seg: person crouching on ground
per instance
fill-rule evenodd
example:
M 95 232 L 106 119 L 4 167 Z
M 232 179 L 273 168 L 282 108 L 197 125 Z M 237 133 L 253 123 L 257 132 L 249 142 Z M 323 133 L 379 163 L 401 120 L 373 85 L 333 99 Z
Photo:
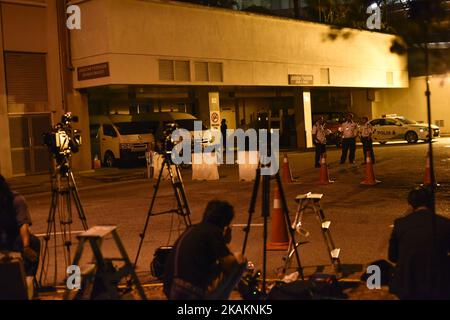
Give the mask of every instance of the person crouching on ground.
M 390 291 L 395 294 L 401 299 L 450 299 L 450 263 L 449 259 L 450 243 L 450 220 L 438 215 L 434 216 L 430 208 L 431 193 L 429 189 L 423 188 L 416 188 L 408 193 L 408 202 L 410 207 L 406 215 L 395 220 L 389 246 L 389 259 L 396 264 L 393 277 L 390 284 Z
M 231 239 L 231 229 L 230 224 L 234 216 L 234 208 L 226 201 L 212 200 L 208 203 L 201 223 L 189 227 L 176 241 L 167 261 L 164 278 L 164 291 L 169 300 L 184 300 L 227 299 L 241 278 L 247 264 L 240 254 L 232 254 L 227 246 Z

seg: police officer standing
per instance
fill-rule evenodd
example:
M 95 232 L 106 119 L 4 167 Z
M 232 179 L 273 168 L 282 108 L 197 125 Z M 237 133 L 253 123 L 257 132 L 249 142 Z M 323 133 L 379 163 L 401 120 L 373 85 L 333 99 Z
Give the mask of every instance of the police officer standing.
M 326 151 L 326 134 L 324 126 L 324 120 L 323 116 L 320 116 L 313 126 L 312 131 L 313 142 L 315 146 L 315 168 L 320 168 L 320 161 L 321 155 L 325 153 Z
M 368 118 L 369 117 L 363 117 L 362 120 L 362 127 L 360 131 L 360 138 L 363 145 L 363 150 L 364 162 L 362 163 L 366 164 L 366 156 L 368 151 L 370 152 L 372 163 L 375 163 L 375 158 L 373 148 L 372 133 L 373 135 L 373 126 L 369 123 Z
M 341 164 L 345 163 L 347 156 L 347 154 L 350 150 L 349 157 L 349 161 L 352 165 L 354 163 L 356 147 L 356 137 L 358 134 L 358 127 L 357 123 L 353 121 L 353 113 L 348 113 L 346 117 L 346 121 L 342 125 L 340 129 L 342 133 L 342 153 L 340 163 Z

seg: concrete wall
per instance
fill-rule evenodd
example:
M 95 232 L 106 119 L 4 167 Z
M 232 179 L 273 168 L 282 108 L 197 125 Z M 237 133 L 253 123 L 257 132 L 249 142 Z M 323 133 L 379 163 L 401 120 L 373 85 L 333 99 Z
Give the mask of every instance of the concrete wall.
M 6 82 L 4 76 L 5 72 L 3 50 L 3 40 L 2 36 L 3 32 L 3 17 L 0 13 L 0 75 L 4 75 L 0 77 L 0 173 L 6 177 L 10 177 L 12 174 L 11 149 L 10 145 L 9 132 L 8 109 L 7 103 L 6 88 Z
M 378 117 L 384 114 L 391 114 L 395 113 L 412 119 L 418 121 L 427 122 L 427 112 L 425 91 L 426 85 L 424 76 L 410 79 L 410 89 L 392 89 L 380 90 L 377 94 L 373 109 L 373 116 Z M 432 115 L 432 123 L 434 124 L 436 120 L 444 120 L 444 126 L 440 128 L 442 133 L 450 133 L 450 79 L 448 75 L 435 75 L 430 78 L 430 82 Z
M 7 177 L 12 175 L 11 153 L 9 136 L 8 114 L 12 112 L 16 113 L 37 112 L 51 113 L 50 105 L 56 106 L 57 102 L 57 81 L 59 69 L 58 64 L 55 65 L 51 63 L 56 57 L 49 54 L 52 45 L 56 38 L 50 27 L 47 9 L 56 0 L 49 0 L 47 5 L 41 2 L 31 1 L 26 4 L 18 1 L 0 2 L 1 18 L 1 29 L 0 39 L 2 44 L 0 46 L 1 51 L 0 56 L 1 61 L 0 66 L 0 132 L 2 142 L 0 146 L 0 173 Z M 43 103 L 23 105 L 7 105 L 5 73 L 4 66 L 4 51 L 42 53 L 47 53 L 47 82 L 48 88 L 55 87 L 55 91 L 49 88 L 48 97 L 48 103 Z
M 358 90 L 351 90 L 351 106 L 349 110 L 354 114 L 356 119 L 360 119 L 361 117 L 366 116 L 370 119 L 372 115 L 372 110 L 371 91 L 366 89 Z
M 4 50 L 30 52 L 47 52 L 47 37 L 50 36 L 47 32 L 47 7 L 40 5 L 23 5 L 8 3 L 1 3 L 2 12 L 4 39 L 3 38 Z
M 59 48 L 57 6 L 62 4 L 61 0 L 30 0 L 24 1 L 16 0 L 0 1 L 1 18 L 0 47 L 0 131 L 1 138 L 0 149 L 0 173 L 8 177 L 12 175 L 11 158 L 11 152 L 9 140 L 8 113 L 23 114 L 38 112 L 51 114 L 53 123 L 59 122 L 62 114 L 67 111 L 73 110 L 75 114 L 85 111 L 87 115 L 87 102 L 80 103 L 81 99 L 79 93 L 73 91 L 71 83 L 66 83 L 63 91 L 61 70 L 65 73 L 69 72 L 65 61 L 61 65 Z M 47 103 L 41 103 L 22 105 L 18 104 L 7 106 L 3 51 L 17 52 L 42 53 L 46 54 L 46 71 L 47 77 L 48 99 Z M 85 170 L 90 168 L 88 116 L 85 121 L 74 127 L 82 127 L 84 142 L 88 145 L 82 147 L 81 152 L 73 156 L 74 169 Z
M 394 37 L 373 32 L 352 30 L 348 39 L 339 38 L 333 41 L 328 40 L 329 27 L 319 24 L 186 4 L 167 1 L 107 0 L 93 0 L 81 2 L 82 20 L 81 30 L 72 31 L 73 56 L 75 67 L 109 62 L 110 76 L 91 80 L 77 81 L 74 73 L 75 84 L 77 88 L 109 84 L 160 84 L 229 85 L 265 85 L 288 86 L 288 74 L 313 75 L 313 86 L 379 87 L 406 87 L 408 83 L 405 58 L 392 54 L 389 49 Z M 191 79 L 194 75 L 193 60 L 223 62 L 223 83 L 161 81 L 158 72 L 158 59 L 175 59 L 191 61 Z M 330 82 L 323 78 L 321 68 L 329 68 Z M 392 72 L 392 84 L 388 80 L 388 72 Z

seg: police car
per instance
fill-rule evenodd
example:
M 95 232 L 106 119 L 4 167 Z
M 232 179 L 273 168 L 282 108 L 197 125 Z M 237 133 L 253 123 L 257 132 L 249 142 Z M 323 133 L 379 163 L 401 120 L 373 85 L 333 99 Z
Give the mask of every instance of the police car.
M 370 123 L 373 126 L 374 132 L 372 137 L 374 141 L 384 144 L 388 141 L 401 140 L 405 140 L 409 143 L 415 143 L 421 140 L 425 141 L 429 139 L 428 124 L 415 122 L 402 116 L 392 115 L 384 115 L 383 117 L 371 120 Z M 435 138 L 440 136 L 440 128 L 435 125 L 431 125 L 432 137 Z

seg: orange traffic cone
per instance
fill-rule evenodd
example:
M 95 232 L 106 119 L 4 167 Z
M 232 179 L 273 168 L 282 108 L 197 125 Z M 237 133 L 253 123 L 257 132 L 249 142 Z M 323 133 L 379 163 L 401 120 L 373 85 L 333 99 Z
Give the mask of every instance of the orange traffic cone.
M 274 251 L 278 250 L 282 251 L 287 250 L 289 245 L 289 241 L 286 221 L 282 210 L 281 205 L 280 194 L 278 188 L 275 188 L 273 209 L 271 215 L 271 241 L 267 243 L 267 250 L 271 250 Z
M 381 182 L 382 181 L 377 180 L 375 177 L 370 151 L 367 151 L 366 156 L 366 171 L 365 169 L 366 176 L 365 180 L 362 181 L 361 184 L 368 185 L 375 185 Z
M 432 185 L 431 173 L 430 164 L 430 154 L 428 151 L 426 159 L 426 164 L 424 180 L 423 186 L 428 186 Z M 439 184 L 438 184 L 435 176 L 434 175 L 434 180 L 435 186 L 439 186 Z
M 320 179 L 318 183 L 318 184 L 323 185 L 329 184 L 334 182 L 334 181 L 329 179 L 328 170 L 326 160 L 326 153 L 322 153 L 320 163 Z
M 97 169 L 101 168 L 101 162 L 98 158 L 98 155 L 95 155 L 94 159 L 92 163 L 93 169 Z
M 285 152 L 283 162 L 282 181 L 284 183 L 289 183 L 293 182 L 292 176 L 288 160 L 287 154 Z

